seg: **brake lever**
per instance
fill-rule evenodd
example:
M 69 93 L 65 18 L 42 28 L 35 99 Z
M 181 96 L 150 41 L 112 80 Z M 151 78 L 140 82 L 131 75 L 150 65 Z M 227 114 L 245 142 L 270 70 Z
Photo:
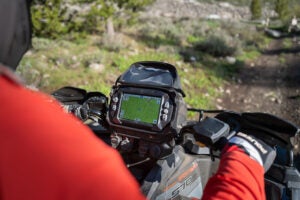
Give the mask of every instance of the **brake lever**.
M 89 110 L 88 111 L 88 115 L 91 116 L 98 117 L 96 118 L 102 119 L 102 112 L 101 111 Z

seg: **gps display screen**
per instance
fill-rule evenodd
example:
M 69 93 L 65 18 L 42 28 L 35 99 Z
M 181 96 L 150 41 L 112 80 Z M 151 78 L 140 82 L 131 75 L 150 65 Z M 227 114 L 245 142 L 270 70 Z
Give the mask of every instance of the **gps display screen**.
M 119 113 L 119 117 L 120 119 L 129 120 L 137 122 L 141 122 L 151 124 L 157 124 L 159 116 L 161 102 L 161 98 L 159 97 L 148 96 L 131 94 L 123 93 L 121 103 L 121 108 Z

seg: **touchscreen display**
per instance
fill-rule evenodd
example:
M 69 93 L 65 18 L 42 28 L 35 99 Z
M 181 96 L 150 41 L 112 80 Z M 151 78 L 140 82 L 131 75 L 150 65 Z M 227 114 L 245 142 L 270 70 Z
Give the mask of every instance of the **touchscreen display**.
M 151 124 L 157 124 L 159 116 L 161 102 L 161 98 L 159 97 L 148 96 L 131 94 L 123 93 L 122 99 L 121 102 L 121 108 L 119 114 L 119 118 L 122 119 Z

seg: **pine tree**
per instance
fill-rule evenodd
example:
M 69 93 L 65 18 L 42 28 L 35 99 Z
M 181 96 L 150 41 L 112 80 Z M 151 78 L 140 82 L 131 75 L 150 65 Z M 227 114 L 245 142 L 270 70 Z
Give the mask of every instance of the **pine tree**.
M 288 17 L 289 13 L 289 0 L 276 0 L 275 10 L 278 14 L 280 19 L 283 20 L 284 20 Z
M 86 25 L 93 30 L 94 29 L 100 26 L 102 25 L 100 24 L 105 24 L 107 33 L 109 36 L 113 37 L 114 33 L 113 21 L 119 17 L 121 17 L 117 15 L 121 12 L 122 13 L 126 13 L 127 18 L 128 18 L 132 19 L 136 17 L 137 11 L 148 5 L 153 2 L 155 1 L 153 0 L 92 0 L 92 5 L 93 5 L 90 11 L 86 17 Z
M 262 12 L 261 4 L 261 0 L 252 0 L 250 7 L 250 8 L 252 15 L 252 19 L 257 19 L 261 18 Z
M 124 23 L 128 22 L 130 20 L 135 19 L 139 10 L 155 1 L 153 0 L 72 0 L 72 3 L 79 5 L 84 4 L 89 6 L 88 12 L 83 12 L 74 14 L 70 14 L 65 0 L 33 0 L 31 9 L 34 35 L 39 37 L 58 38 L 66 34 L 77 32 L 82 33 L 93 33 L 102 32 L 105 28 L 108 35 L 113 39 L 114 33 L 114 23 L 116 19 Z M 126 19 L 123 17 L 126 16 Z
M 31 15 L 33 27 L 33 34 L 40 37 L 57 38 L 66 33 L 68 32 L 67 27 L 65 23 L 64 15 L 65 15 L 66 10 L 67 9 L 62 7 L 62 1 L 60 0 L 49 0 L 45 2 L 42 0 L 35 0 L 32 2 L 33 6 L 31 8 Z

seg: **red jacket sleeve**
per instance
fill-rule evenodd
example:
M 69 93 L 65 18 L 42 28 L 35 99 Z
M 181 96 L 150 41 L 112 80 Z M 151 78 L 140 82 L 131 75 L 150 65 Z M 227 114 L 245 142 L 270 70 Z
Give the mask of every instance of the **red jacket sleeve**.
M 236 150 L 226 152 L 222 157 L 219 168 L 217 172 L 208 182 L 204 190 L 204 193 L 202 199 L 205 200 L 211 199 L 213 200 L 217 199 L 236 200 L 265 200 L 264 179 L 264 170 L 261 165 L 247 155 L 243 152 Z
M 30 91 L 12 82 L 0 75 L 0 152 L 0 199 L 5 200 L 11 199 L 34 200 L 60 199 L 65 200 L 72 199 L 84 199 L 88 200 L 93 199 L 146 199 L 140 192 L 138 184 L 127 169 L 118 153 L 98 139 L 87 127 L 83 126 L 81 122 L 71 115 L 64 112 L 57 102 L 53 102 L 49 97 L 40 93 Z

